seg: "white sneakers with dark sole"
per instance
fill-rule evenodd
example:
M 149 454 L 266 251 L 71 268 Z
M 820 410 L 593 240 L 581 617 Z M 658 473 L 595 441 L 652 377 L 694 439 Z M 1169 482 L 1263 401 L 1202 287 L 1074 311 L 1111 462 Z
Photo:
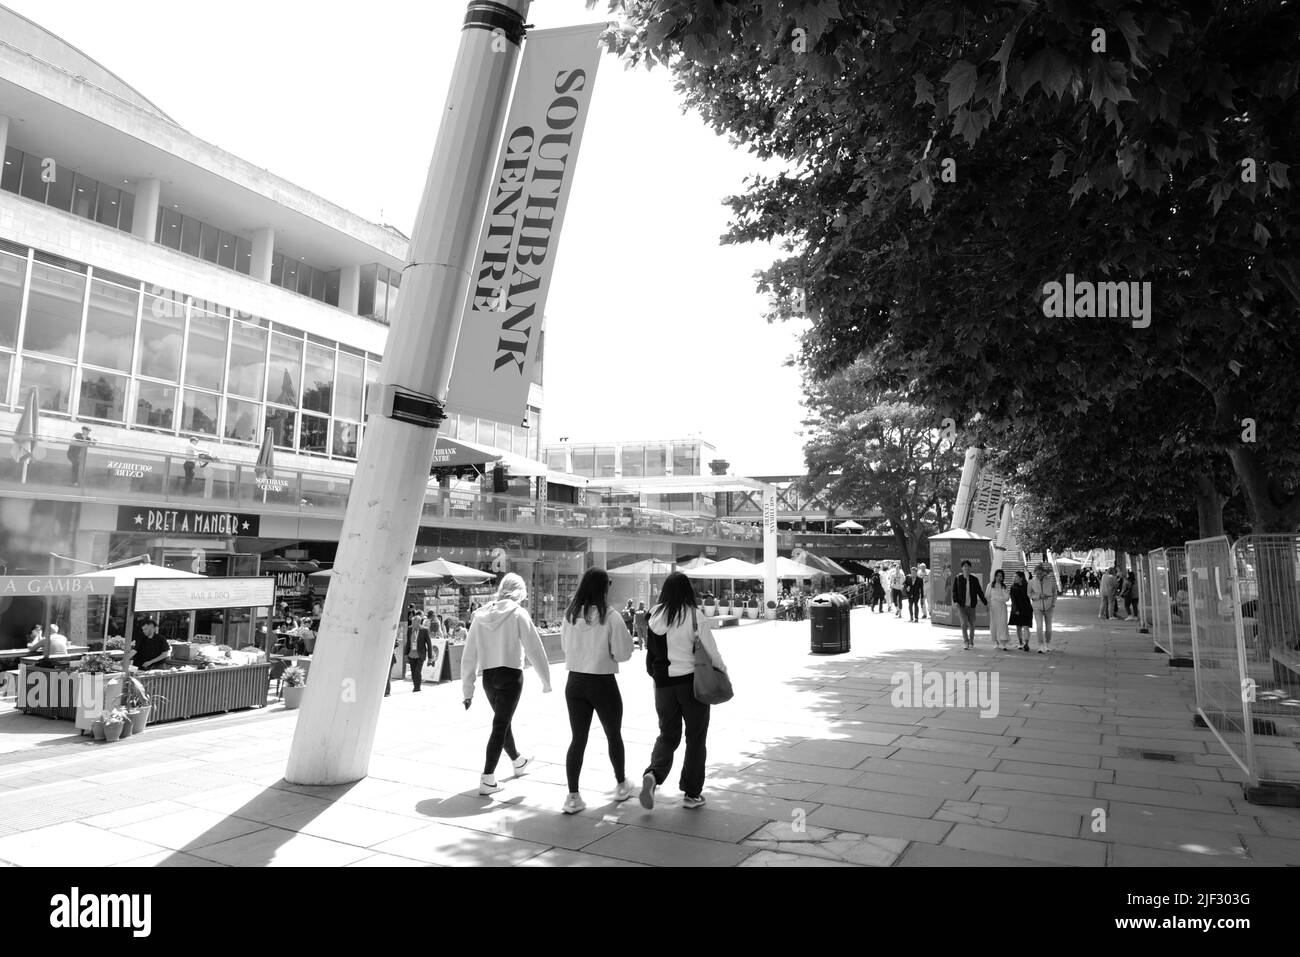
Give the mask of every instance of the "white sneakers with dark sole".
M 562 809 L 563 813 L 567 815 L 577 814 L 586 808 L 586 804 L 578 793 L 570 793 L 566 798 L 563 804 Z
M 621 803 L 628 800 L 636 793 L 634 784 L 630 781 L 626 779 L 619 783 L 616 789 L 615 796 L 615 803 Z
M 643 776 L 642 786 L 639 797 L 639 801 L 642 807 L 648 810 L 654 808 L 654 793 L 656 785 L 654 774 L 648 773 Z

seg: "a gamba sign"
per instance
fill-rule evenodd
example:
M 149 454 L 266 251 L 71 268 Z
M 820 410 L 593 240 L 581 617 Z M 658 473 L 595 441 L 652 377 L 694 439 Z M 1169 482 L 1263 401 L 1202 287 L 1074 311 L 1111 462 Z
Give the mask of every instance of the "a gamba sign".
M 268 577 L 245 578 L 157 579 L 139 579 L 136 584 L 134 607 L 137 612 L 255 607 L 272 607 L 275 599 L 275 579 Z
M 112 595 L 115 580 L 111 575 L 101 576 L 89 576 L 22 576 L 0 577 L 0 598 L 23 595 L 42 596 L 52 595 L 74 597 L 90 595 Z

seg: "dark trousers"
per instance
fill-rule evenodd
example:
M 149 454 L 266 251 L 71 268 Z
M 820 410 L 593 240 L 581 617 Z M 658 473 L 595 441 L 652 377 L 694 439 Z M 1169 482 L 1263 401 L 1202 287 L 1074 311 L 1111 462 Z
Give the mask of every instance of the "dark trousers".
M 424 659 L 415 659 L 407 657 L 407 663 L 410 669 L 414 691 L 420 691 L 422 682 L 422 667 L 424 663 Z
M 187 492 L 190 490 L 195 476 L 196 462 L 191 460 L 188 460 L 183 463 L 184 476 L 183 485 L 183 490 Z
M 909 596 L 908 602 L 910 617 L 911 621 L 918 621 L 919 605 L 919 596 Z
M 593 712 L 599 719 L 607 740 L 609 755 L 617 783 L 625 779 L 625 749 L 621 734 L 623 705 L 615 674 L 588 674 L 571 672 L 568 676 L 565 695 L 572 735 L 566 759 L 567 782 L 570 793 L 577 793 Z
M 520 756 L 512 732 L 512 720 L 522 692 L 523 670 L 505 667 L 485 669 L 482 676 L 485 695 L 494 713 L 492 729 L 487 743 L 484 774 L 494 774 L 503 748 L 512 761 Z
M 646 773 L 653 774 L 657 784 L 662 785 L 671 769 L 675 752 L 681 740 L 685 723 L 686 749 L 679 787 L 688 796 L 700 796 L 703 787 L 707 754 L 706 741 L 710 718 L 710 706 L 699 703 L 694 697 L 692 676 L 687 676 L 679 682 L 655 689 L 655 702 L 659 725 L 659 732 Z
M 869 603 L 869 607 L 874 611 L 879 612 L 883 611 L 884 598 L 883 594 L 874 594 Z

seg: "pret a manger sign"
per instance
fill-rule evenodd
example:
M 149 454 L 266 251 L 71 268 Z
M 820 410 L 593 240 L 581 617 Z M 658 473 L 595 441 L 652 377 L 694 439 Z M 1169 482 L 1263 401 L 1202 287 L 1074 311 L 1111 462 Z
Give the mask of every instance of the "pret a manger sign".
M 512 424 L 523 419 L 561 228 L 599 60 L 598 38 L 605 25 L 600 24 L 533 32 L 528 35 L 473 266 L 469 298 L 464 310 L 447 401 L 458 410 Z
M 171 610 L 211 609 L 251 607 L 273 607 L 275 598 L 275 579 L 270 577 L 232 578 L 170 579 L 139 579 L 136 584 L 134 607 L 137 612 L 153 612 Z

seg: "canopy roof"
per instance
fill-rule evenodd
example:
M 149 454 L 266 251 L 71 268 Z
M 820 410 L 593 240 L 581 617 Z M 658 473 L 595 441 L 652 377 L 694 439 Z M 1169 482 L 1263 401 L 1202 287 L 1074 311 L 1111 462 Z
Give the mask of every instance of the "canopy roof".
M 494 578 L 492 574 L 442 559 L 437 559 L 415 565 L 408 570 L 407 581 L 414 583 L 444 582 L 450 579 L 460 584 L 475 584 Z M 308 577 L 315 579 L 333 577 L 338 569 L 330 569 L 314 573 Z
M 777 557 L 777 578 L 784 578 L 809 579 L 820 573 L 817 569 L 805 564 L 797 562 L 789 558 Z
M 762 565 L 752 564 L 736 558 L 729 558 L 703 567 L 683 571 L 688 577 L 696 579 L 762 579 L 764 575 L 764 569 Z
M 132 587 L 139 578 L 153 579 L 164 578 L 204 578 L 208 576 L 154 564 L 150 562 L 142 562 L 136 564 L 81 573 L 75 577 L 105 577 L 111 575 L 114 579 L 114 587 Z

